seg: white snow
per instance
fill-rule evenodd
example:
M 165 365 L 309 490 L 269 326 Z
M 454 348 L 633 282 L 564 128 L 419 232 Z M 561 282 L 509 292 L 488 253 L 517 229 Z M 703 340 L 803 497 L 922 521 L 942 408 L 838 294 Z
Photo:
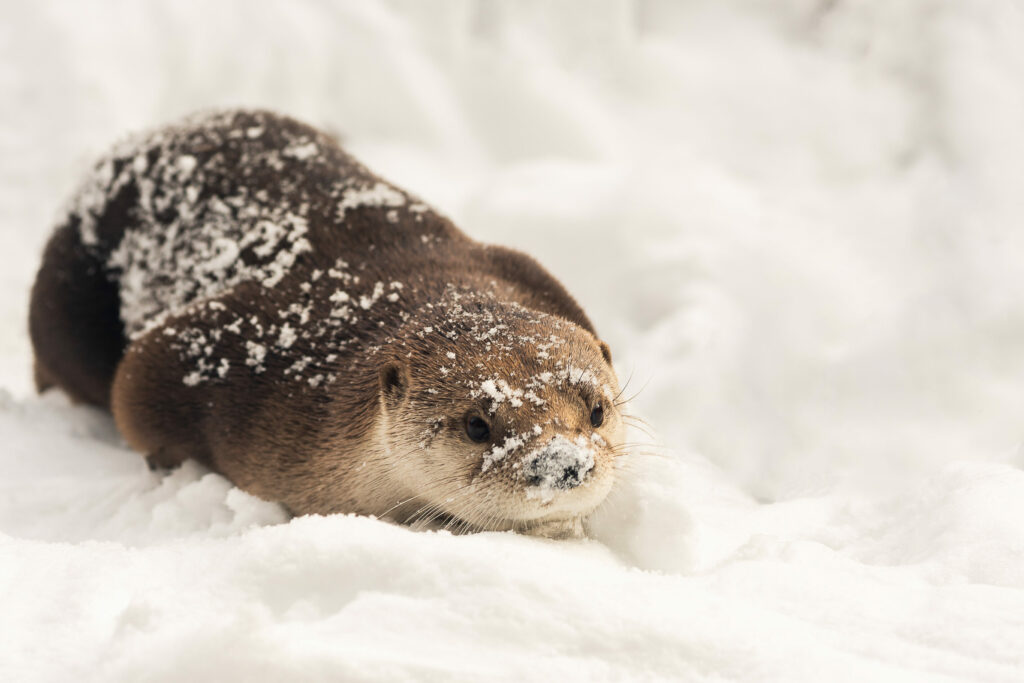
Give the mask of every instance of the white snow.
M 338 206 L 338 219 L 343 220 L 348 210 L 365 206 L 372 207 L 396 207 L 405 205 L 406 197 L 399 191 L 382 182 L 378 182 L 371 186 L 361 188 L 346 190 L 343 194 Z
M 525 455 L 524 465 L 536 479 L 536 483 L 531 484 L 527 489 L 527 497 L 536 497 L 546 501 L 552 500 L 561 486 L 561 481 L 565 474 L 567 468 L 575 467 L 578 474 L 578 479 L 582 481 L 595 465 L 594 452 L 586 438 L 581 435 L 571 441 L 561 435 L 557 435 L 547 443 Z
M 246 344 L 247 354 L 246 365 L 254 367 L 258 370 L 263 367 L 263 362 L 266 357 L 267 350 L 264 345 L 247 340 Z
M 472 393 L 475 395 L 480 394 L 488 397 L 491 402 L 487 412 L 493 414 L 500 403 L 507 400 L 514 409 L 523 405 L 521 398 L 524 394 L 523 390 L 514 388 L 504 379 L 488 379 L 480 383 L 479 390 Z
M 292 157 L 301 160 L 305 160 L 318 155 L 319 149 L 315 142 L 311 141 L 303 144 L 297 144 L 287 147 L 282 153 L 286 156 Z
M 0 388 L 0 679 L 13 681 L 358 680 L 736 680 L 740 681 L 1024 680 L 1024 236 L 1019 185 L 1024 173 L 1024 16 L 1014 2 L 734 0 L 573 0 L 558 3 L 419 1 L 260 4 L 180 0 L 143 3 L 7 3 L 0 33 Z M 474 238 L 525 250 L 566 283 L 611 346 L 632 412 L 648 421 L 654 444 L 637 446 L 585 542 L 552 542 L 508 534 L 451 536 L 350 516 L 292 519 L 192 463 L 168 475 L 154 473 L 120 441 L 108 416 L 53 395 L 32 395 L 25 305 L 43 243 L 68 196 L 111 141 L 206 106 L 270 106 L 337 132 L 354 155 L 395 185 L 444 211 Z M 304 246 L 300 217 L 285 217 L 255 238 L 293 243 L 266 270 L 271 285 Z M 384 184 L 352 191 L 341 204 L 391 208 L 409 200 Z M 214 230 L 201 260 L 218 266 L 231 251 Z M 261 367 L 268 349 L 253 343 L 247 362 Z M 179 159 L 175 173 L 200 174 L 204 169 Z M 140 275 L 137 304 L 151 294 Z M 218 375 L 223 359 L 201 356 Z M 97 237 L 87 215 L 82 235 Z
M 293 344 L 297 337 L 296 331 L 287 322 L 281 327 L 277 344 L 284 348 L 288 348 Z
M 528 439 L 532 438 L 530 434 L 514 434 L 516 435 L 506 436 L 501 444 L 497 444 L 484 453 L 481 470 L 482 472 L 486 472 L 497 463 L 502 461 L 506 456 L 520 448 L 526 443 Z
M 384 293 L 384 284 L 378 281 L 374 286 L 372 293 L 369 295 L 364 295 L 360 296 L 359 304 L 362 309 L 366 310 L 371 308 Z

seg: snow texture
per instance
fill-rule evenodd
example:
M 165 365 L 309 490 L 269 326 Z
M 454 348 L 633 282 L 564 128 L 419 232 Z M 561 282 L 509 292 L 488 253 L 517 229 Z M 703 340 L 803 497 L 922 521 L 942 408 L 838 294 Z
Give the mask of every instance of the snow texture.
M 1016 2 L 660 0 L 294 2 L 176 1 L 137 3 L 6 3 L 0 29 L 0 321 L 0 679 L 13 681 L 358 680 L 1018 681 L 1024 679 L 1024 242 L 1019 184 L 1024 174 L 1024 15 Z M 148 129 L 201 108 L 241 105 L 275 108 L 325 128 L 381 176 L 437 207 L 475 238 L 525 249 L 565 282 L 611 345 L 633 412 L 647 419 L 655 436 L 619 466 L 617 485 L 590 525 L 591 541 L 555 542 L 507 534 L 449 535 L 348 516 L 287 519 L 275 505 L 254 499 L 194 464 L 160 475 L 124 446 L 105 414 L 31 391 L 25 304 L 43 244 L 61 208 L 98 155 L 127 131 Z M 338 316 L 350 316 L 403 292 L 395 284 L 367 282 L 357 291 L 338 278 Z M 391 210 L 422 211 L 386 186 L 353 187 L 337 208 L 368 201 Z M 239 238 L 215 224 L 195 249 L 212 270 L 231 257 Z M 252 233 L 278 255 L 302 249 L 302 217 L 273 217 L 289 231 Z M 291 338 L 285 326 L 254 339 L 241 362 L 257 370 Z M 229 370 L 196 339 L 198 381 Z M 530 388 L 495 384 L 483 390 L 495 401 L 531 401 Z M 201 174 L 197 160 L 179 157 L 173 166 L 135 173 Z M 284 159 L 317 159 L 315 140 L 289 144 Z M 144 313 L 155 291 L 139 275 L 134 306 Z M 196 287 L 225 287 L 197 266 Z M 527 432 L 518 448 L 540 448 Z
M 526 496 L 547 501 L 552 500 L 559 489 L 571 488 L 585 479 L 594 466 L 594 453 L 587 438 L 581 435 L 572 441 L 559 434 L 542 447 L 528 453 L 524 459 L 524 466 L 530 478 Z M 595 431 L 592 436 L 600 438 Z

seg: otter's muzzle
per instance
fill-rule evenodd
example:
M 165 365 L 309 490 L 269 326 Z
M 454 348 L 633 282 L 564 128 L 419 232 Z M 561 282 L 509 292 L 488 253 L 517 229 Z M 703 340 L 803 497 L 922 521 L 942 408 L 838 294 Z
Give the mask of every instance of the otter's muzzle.
M 564 490 L 573 489 L 586 481 L 594 467 L 594 453 L 589 443 L 582 436 L 573 442 L 560 435 L 554 437 L 545 445 L 528 456 L 523 469 L 526 485 L 543 490 L 559 489 Z

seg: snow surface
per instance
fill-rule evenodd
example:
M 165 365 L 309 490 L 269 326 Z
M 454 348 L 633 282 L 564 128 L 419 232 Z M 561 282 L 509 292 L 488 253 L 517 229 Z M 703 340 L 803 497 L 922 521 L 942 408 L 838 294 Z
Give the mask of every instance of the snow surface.
M 665 0 L 298 2 L 17 3 L 6 1 L 0 26 L 0 435 L 0 680 L 124 680 L 1024 680 L 1024 235 L 1019 181 L 1024 174 L 1024 13 L 1017 2 Z M 286 520 L 280 511 L 192 464 L 166 476 L 152 473 L 121 442 L 105 414 L 30 392 L 26 296 L 53 218 L 94 159 L 117 138 L 205 106 L 271 106 L 332 130 L 368 166 L 446 212 L 473 237 L 526 249 L 566 282 L 611 345 L 620 373 L 639 394 L 630 407 L 650 423 L 655 445 L 639 446 L 585 542 L 555 542 L 504 534 L 423 533 L 356 516 Z

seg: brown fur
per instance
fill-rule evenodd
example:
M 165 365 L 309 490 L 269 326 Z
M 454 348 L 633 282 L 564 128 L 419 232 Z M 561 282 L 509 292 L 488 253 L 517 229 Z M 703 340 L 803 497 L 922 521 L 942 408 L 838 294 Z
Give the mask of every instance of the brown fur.
M 602 432 L 612 444 L 621 439 L 621 421 L 607 391 L 616 387 L 608 351 L 579 305 L 534 259 L 513 250 L 474 242 L 443 217 L 377 178 L 340 149 L 334 139 L 294 120 L 264 111 L 209 114 L 122 146 L 100 164 L 48 244 L 32 294 L 30 324 L 39 390 L 55 384 L 77 401 L 110 408 L 125 439 L 156 466 L 171 467 L 192 456 L 227 476 L 239 487 L 298 512 L 424 513 L 421 499 L 436 499 L 432 489 L 454 491 L 480 478 L 483 448 L 465 439 L 464 415 L 475 409 L 494 423 L 492 450 L 506 437 L 535 430 L 538 441 L 564 433 L 578 440 L 592 431 L 585 422 L 595 401 L 603 403 L 609 419 Z M 439 514 L 471 521 L 475 528 L 517 528 L 515 520 L 546 518 L 523 499 L 511 458 L 504 459 L 485 488 L 469 487 L 491 503 L 432 503 Z M 514 400 L 490 400 L 475 387 L 492 376 L 522 383 L 548 368 L 561 373 L 546 398 L 513 410 Z M 231 236 L 269 230 L 267 240 L 227 258 L 231 240 L 209 242 L 223 251 L 192 258 L 204 244 L 203 226 L 225 217 Z M 602 451 L 591 478 L 603 478 L 590 494 L 560 493 L 560 500 L 580 496 L 591 509 L 610 485 L 610 456 Z M 424 481 L 456 455 L 475 454 L 447 481 Z M 267 286 L 267 264 L 290 248 L 295 252 L 282 278 Z M 170 249 L 190 257 L 187 266 L 150 262 Z M 284 239 L 265 224 L 302 226 Z M 259 269 L 256 276 L 231 279 L 233 269 Z M 176 277 L 183 286 L 170 306 L 165 303 Z M 572 503 L 554 517 L 579 518 Z M 557 500 L 540 507 L 560 510 Z M 547 336 L 561 340 L 551 350 Z

